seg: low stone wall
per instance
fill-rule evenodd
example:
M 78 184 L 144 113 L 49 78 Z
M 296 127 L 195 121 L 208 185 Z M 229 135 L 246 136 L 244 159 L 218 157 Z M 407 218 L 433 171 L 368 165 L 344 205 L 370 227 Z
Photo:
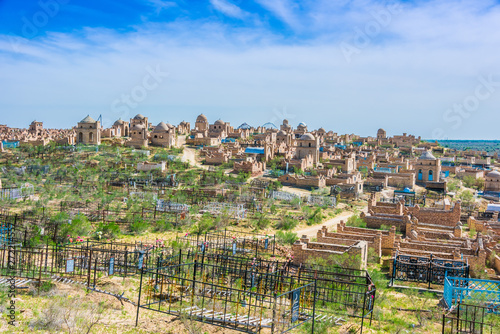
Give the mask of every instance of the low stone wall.
M 405 207 L 405 214 L 410 214 L 418 219 L 419 223 L 440 225 L 449 226 L 455 226 L 460 221 L 461 211 L 461 206 L 460 202 L 456 202 L 454 207 L 450 210 L 446 210 L 431 208 L 420 208 L 419 204 L 412 207 Z
M 440 245 L 421 242 L 407 242 L 403 241 L 401 242 L 400 243 L 400 248 L 405 250 L 408 249 L 419 250 L 440 253 L 453 253 L 456 248 L 457 247 L 449 246 L 440 246 Z
M 406 221 L 406 231 L 412 231 L 417 232 L 418 235 L 430 239 L 438 239 L 449 240 L 462 237 L 462 228 L 461 223 L 457 223 L 455 227 L 430 224 L 424 224 L 420 223 L 415 219 Z
M 381 256 L 381 236 L 377 236 L 361 235 L 357 234 L 355 235 L 351 234 L 339 233 L 328 233 L 328 236 L 320 236 L 320 232 L 318 232 L 318 236 L 317 241 L 323 243 L 338 243 L 338 240 L 346 241 L 350 241 L 354 243 L 358 241 L 363 241 L 367 242 L 368 247 L 374 250 L 375 254 L 379 257 Z
M 379 229 L 383 226 L 394 226 L 399 231 L 405 233 L 406 231 L 406 223 L 404 217 L 402 216 L 393 215 L 377 216 L 365 215 L 363 212 L 360 216 L 366 223 L 368 228 L 375 229 Z
M 401 173 L 397 174 L 389 174 L 388 182 L 388 186 L 393 187 L 407 187 L 411 189 L 415 188 L 415 174 L 408 174 Z
M 298 265 L 307 263 L 309 259 L 316 258 L 321 258 L 336 264 L 356 269 L 362 269 L 366 268 L 368 249 L 367 243 L 363 241 L 356 242 L 350 246 L 313 242 L 309 242 L 308 238 L 303 238 L 292 245 L 293 257 L 293 263 Z

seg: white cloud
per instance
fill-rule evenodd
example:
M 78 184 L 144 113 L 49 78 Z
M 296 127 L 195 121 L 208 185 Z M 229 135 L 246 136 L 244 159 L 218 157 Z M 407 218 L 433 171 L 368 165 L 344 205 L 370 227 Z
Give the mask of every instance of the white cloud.
M 254 0 L 258 3 L 264 8 L 269 11 L 273 13 L 274 15 L 293 29 L 297 30 L 303 27 L 293 10 L 297 8 L 297 4 L 290 0 Z
M 250 14 L 246 12 L 234 4 L 231 3 L 225 0 L 210 0 L 210 2 L 214 8 L 222 13 L 227 16 L 239 19 L 243 19 L 249 15 Z
M 203 111 L 211 121 L 221 118 L 236 126 L 244 122 L 260 126 L 275 117 L 273 110 L 284 108 L 295 117 L 293 122 L 305 121 L 311 128 L 323 127 L 342 133 L 374 134 L 382 126 L 392 134 L 406 132 L 429 138 L 434 127 L 443 127 L 450 138 L 495 138 L 499 121 L 500 88 L 475 111 L 475 118 L 471 118 L 456 132 L 442 119 L 447 108 L 475 92 L 478 76 L 492 74 L 500 82 L 500 36 L 494 32 L 500 31 L 500 10 L 483 1 L 482 6 L 466 1 L 453 5 L 451 0 L 442 0 L 407 6 L 383 31 L 395 37 L 380 41 L 375 40 L 359 54 L 352 63 L 347 64 L 338 47 L 345 35 L 329 31 L 330 39 L 323 39 L 327 20 L 314 27 L 317 31 L 316 38 L 288 41 L 275 30 L 249 27 L 236 29 L 218 22 L 175 21 L 167 24 L 151 23 L 138 27 L 136 32 L 122 34 L 102 29 L 87 29 L 74 34 L 60 33 L 22 42 L 19 53 L 13 52 L 7 36 L 0 36 L 0 61 L 3 65 L 0 83 L 0 108 L 2 115 L 0 122 L 15 126 L 26 126 L 31 119 L 42 119 L 50 127 L 70 127 L 89 113 L 112 120 L 119 118 L 110 108 L 112 101 L 141 83 L 147 66 L 159 66 L 170 74 L 129 116 L 139 113 L 148 115 L 152 122 L 166 121 L 177 123 L 183 120 L 192 121 Z M 343 32 L 360 27 L 374 18 L 358 9 L 344 14 Z M 315 6 L 315 14 L 321 11 Z
M 157 15 L 161 13 L 163 10 L 178 6 L 177 5 L 177 3 L 173 1 L 161 0 L 146 0 L 146 3 L 155 8 L 155 12 Z

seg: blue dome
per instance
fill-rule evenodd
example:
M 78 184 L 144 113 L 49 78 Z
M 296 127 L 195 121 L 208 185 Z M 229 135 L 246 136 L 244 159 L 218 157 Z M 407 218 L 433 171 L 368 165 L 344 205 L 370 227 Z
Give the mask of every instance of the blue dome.
M 268 129 L 278 129 L 278 127 L 274 124 L 270 122 L 266 123 L 261 127 Z
M 247 130 L 251 129 L 251 126 L 246 123 L 244 123 L 240 125 L 237 129 L 240 129 Z

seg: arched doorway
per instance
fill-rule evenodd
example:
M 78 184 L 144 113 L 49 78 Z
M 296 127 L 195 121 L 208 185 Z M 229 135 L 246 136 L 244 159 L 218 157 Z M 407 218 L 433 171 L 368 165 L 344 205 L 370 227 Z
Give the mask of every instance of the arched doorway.
M 89 135 L 89 142 L 93 142 L 94 141 L 94 137 L 93 132 L 90 132 Z
M 423 179 L 423 174 L 421 168 L 418 172 L 418 181 L 422 181 Z
M 78 142 L 81 143 L 83 142 L 83 133 L 81 132 L 79 133 Z
M 433 171 L 431 170 L 429 170 L 429 175 L 428 179 L 429 181 L 433 181 Z

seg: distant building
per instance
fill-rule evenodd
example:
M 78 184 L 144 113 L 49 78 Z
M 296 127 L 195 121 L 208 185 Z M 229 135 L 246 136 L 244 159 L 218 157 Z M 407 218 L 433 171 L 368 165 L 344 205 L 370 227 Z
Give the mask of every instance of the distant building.
M 377 132 L 377 139 L 382 140 L 387 138 L 387 134 L 385 130 L 381 128 Z
M 500 192 L 500 172 L 496 171 L 491 171 L 493 172 L 488 173 L 485 178 L 485 191 L 498 192 Z
M 29 134 L 36 136 L 42 136 L 43 128 L 43 122 L 37 122 L 35 119 L 30 125 L 28 131 Z
M 441 160 L 435 158 L 429 151 L 425 151 L 420 157 L 415 164 L 417 172 L 417 183 L 434 182 L 440 182 L 441 166 Z
M 167 147 L 165 148 L 175 147 L 177 142 L 176 138 L 176 134 L 175 127 L 170 124 L 165 124 L 164 122 L 160 122 L 155 128 L 152 133 L 151 138 L 152 145 L 156 146 Z
M 88 115 L 83 120 L 78 123 L 76 131 L 77 131 L 77 144 L 94 145 L 101 145 L 101 126 L 99 121 L 96 121 Z

